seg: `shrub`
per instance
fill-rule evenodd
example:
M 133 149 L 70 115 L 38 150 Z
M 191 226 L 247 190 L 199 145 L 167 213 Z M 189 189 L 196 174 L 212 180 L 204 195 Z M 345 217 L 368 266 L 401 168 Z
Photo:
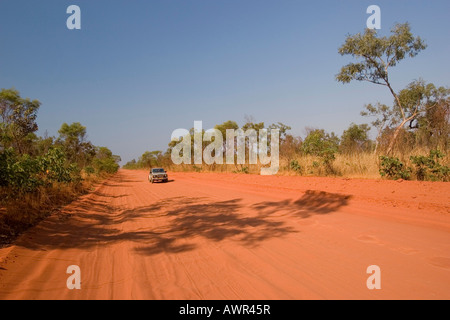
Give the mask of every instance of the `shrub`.
M 403 164 L 398 158 L 385 156 L 380 156 L 381 163 L 380 166 L 380 172 L 379 170 L 381 176 L 386 178 L 395 180 L 400 179 L 409 180 L 411 173 L 411 169 Z
M 302 168 L 298 162 L 297 160 L 291 160 L 290 164 L 289 165 L 290 169 L 296 171 L 298 173 L 302 173 L 303 169 Z
M 450 174 L 450 168 L 439 163 L 439 159 L 445 158 L 445 155 L 438 150 L 431 150 L 429 156 L 411 156 L 410 158 L 411 162 L 415 165 L 415 173 L 418 180 L 444 181 L 448 181 Z
M 301 148 L 304 154 L 315 155 L 324 158 L 324 161 L 334 160 L 334 155 L 338 150 L 339 142 L 339 138 L 333 133 L 329 134 L 322 130 L 317 129 L 310 132 L 304 141 Z
M 9 187 L 17 193 L 24 193 L 36 191 L 38 187 L 51 184 L 55 182 L 65 183 L 78 182 L 82 179 L 77 165 L 73 164 L 67 164 L 65 155 L 63 151 L 57 148 L 52 148 L 44 156 L 36 157 L 32 157 L 27 154 L 18 156 L 11 147 L 0 154 L 0 186 Z
M 249 168 L 247 167 L 243 167 L 240 169 L 238 169 L 231 172 L 236 173 L 241 173 L 248 174 L 249 172 Z
M 336 174 L 336 171 L 333 167 L 333 163 L 335 159 L 335 154 L 337 153 L 339 145 L 339 138 L 333 133 L 329 134 L 322 130 L 317 129 L 312 131 L 311 131 L 305 139 L 302 145 L 302 150 L 304 154 L 316 156 L 320 157 L 323 165 L 325 169 L 325 174 Z M 313 162 L 313 167 L 317 167 L 316 166 Z
M 67 159 L 65 153 L 61 149 L 57 148 L 51 148 L 47 153 L 47 154 L 39 159 L 41 163 L 41 170 L 46 173 L 46 178 L 47 182 L 60 182 L 67 183 L 79 181 L 81 178 L 80 171 L 75 163 L 67 164 Z
M 85 167 L 84 170 L 87 175 L 88 176 L 89 176 L 95 173 L 95 169 L 93 167 L 89 166 L 87 167 Z
M 112 174 L 117 172 L 119 168 L 119 166 L 113 158 L 107 158 L 103 159 L 95 158 L 93 162 L 93 165 L 95 169 L 96 169 L 98 174 L 105 173 Z
M 14 149 L 10 148 L 5 150 L 4 150 L 0 156 L 0 186 L 9 187 L 14 190 L 14 193 L 31 192 L 37 189 L 41 185 L 43 184 L 43 180 L 38 173 L 42 173 L 40 160 L 26 154 L 20 156 L 15 153 Z

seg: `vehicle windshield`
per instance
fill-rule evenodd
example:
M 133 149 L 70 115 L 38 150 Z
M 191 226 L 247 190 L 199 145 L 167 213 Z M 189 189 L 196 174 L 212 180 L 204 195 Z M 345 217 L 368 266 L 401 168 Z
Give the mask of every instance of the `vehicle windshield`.
M 158 169 L 152 169 L 152 172 L 155 173 L 164 173 L 165 172 L 164 169 L 160 168 L 156 168 Z

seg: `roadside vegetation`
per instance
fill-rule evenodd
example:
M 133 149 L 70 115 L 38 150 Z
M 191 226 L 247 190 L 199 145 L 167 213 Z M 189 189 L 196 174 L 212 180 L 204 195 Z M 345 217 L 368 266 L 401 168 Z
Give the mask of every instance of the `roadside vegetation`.
M 290 127 L 281 123 L 274 124 L 267 126 L 263 123 L 256 123 L 250 116 L 241 127 L 234 121 L 227 121 L 214 127 L 225 133 L 225 129 L 261 129 L 280 128 L 280 174 L 372 178 L 400 179 L 409 180 L 450 181 L 449 161 L 450 137 L 450 91 L 447 87 L 439 86 L 421 79 L 415 80 L 397 92 L 389 77 L 391 70 L 404 59 L 414 57 L 427 47 L 422 38 L 412 35 L 409 23 L 395 25 L 389 37 L 378 36 L 376 31 L 367 29 L 364 34 L 349 35 L 338 51 L 342 56 L 350 56 L 354 61 L 342 67 L 336 77 L 337 81 L 345 84 L 354 81 L 368 82 L 372 85 L 383 86 L 392 96 L 393 102 L 390 106 L 377 102 L 367 103 L 360 114 L 370 123 L 356 124 L 352 123 L 340 136 L 321 128 L 305 128 L 305 138 L 289 135 Z M 170 154 L 175 143 L 170 142 L 167 151 L 147 151 L 139 158 L 125 164 L 124 169 L 147 169 L 153 166 L 162 166 L 174 171 L 213 171 L 243 173 L 259 173 L 262 165 L 172 165 Z M 372 129 L 376 137 L 371 139 L 369 133 Z
M 108 148 L 95 146 L 87 139 L 86 128 L 77 122 L 71 124 L 63 123 L 58 133 L 58 137 L 40 137 L 36 135 L 38 128 L 36 120 L 40 105 L 40 101 L 22 98 L 16 89 L 1 89 L 0 94 L 0 245 L 9 242 L 24 230 L 35 224 L 61 205 L 66 204 L 87 191 L 100 179 L 107 175 L 115 173 L 119 168 L 120 157 L 114 156 Z

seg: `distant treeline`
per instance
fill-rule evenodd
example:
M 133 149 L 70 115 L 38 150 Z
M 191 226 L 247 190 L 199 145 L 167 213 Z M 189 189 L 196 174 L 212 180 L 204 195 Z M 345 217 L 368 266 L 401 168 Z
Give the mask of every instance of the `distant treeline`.
M 267 127 L 262 123 L 247 122 L 241 127 L 234 121 L 227 121 L 214 127 L 225 134 L 227 129 L 267 129 L 278 128 L 280 132 L 280 173 L 287 172 L 304 175 L 347 175 L 366 176 L 374 173 L 391 178 L 398 178 L 398 171 L 407 170 L 408 174 L 400 174 L 404 179 L 415 178 L 422 180 L 448 180 L 448 167 L 443 165 L 449 159 L 442 151 L 448 151 L 450 144 L 449 136 L 441 133 L 445 130 L 450 133 L 448 99 L 446 104 L 440 105 L 439 117 L 436 122 L 436 114 L 433 114 L 434 121 L 429 121 L 430 114 L 425 114 L 416 120 L 424 125 L 403 128 L 398 135 L 393 155 L 385 156 L 393 131 L 389 126 L 384 127 L 375 140 L 370 139 L 369 134 L 370 126 L 366 124 L 352 124 L 339 136 L 332 132 L 328 132 L 323 129 L 305 128 L 306 135 L 305 139 L 289 134 L 291 127 L 281 123 L 273 124 Z M 259 172 L 260 165 L 206 165 L 173 165 L 171 158 L 172 149 L 177 142 L 170 142 L 167 151 L 146 151 L 137 160 L 133 159 L 125 164 L 122 168 L 129 169 L 148 169 L 152 167 L 164 167 L 176 171 L 226 171 L 247 173 L 252 172 Z M 396 166 L 395 173 L 391 173 L 386 167 Z M 192 164 L 194 151 L 194 141 L 191 145 Z M 195 136 L 193 127 L 190 131 L 191 140 Z M 248 139 L 246 139 L 247 161 L 248 159 Z M 203 151 L 210 142 L 204 142 Z M 223 155 L 225 158 L 226 148 L 224 145 Z M 406 159 L 404 164 L 398 159 Z M 440 129 L 435 129 L 438 122 Z M 405 164 L 411 165 L 410 170 Z M 432 170 L 437 171 L 433 175 Z

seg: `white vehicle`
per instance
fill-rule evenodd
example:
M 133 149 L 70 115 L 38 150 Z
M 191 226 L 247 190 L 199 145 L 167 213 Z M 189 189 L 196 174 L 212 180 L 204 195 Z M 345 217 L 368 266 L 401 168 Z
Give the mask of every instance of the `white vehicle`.
M 149 182 L 153 183 L 156 181 L 168 182 L 168 176 L 166 171 L 162 168 L 152 168 L 149 173 L 148 180 L 149 178 Z

